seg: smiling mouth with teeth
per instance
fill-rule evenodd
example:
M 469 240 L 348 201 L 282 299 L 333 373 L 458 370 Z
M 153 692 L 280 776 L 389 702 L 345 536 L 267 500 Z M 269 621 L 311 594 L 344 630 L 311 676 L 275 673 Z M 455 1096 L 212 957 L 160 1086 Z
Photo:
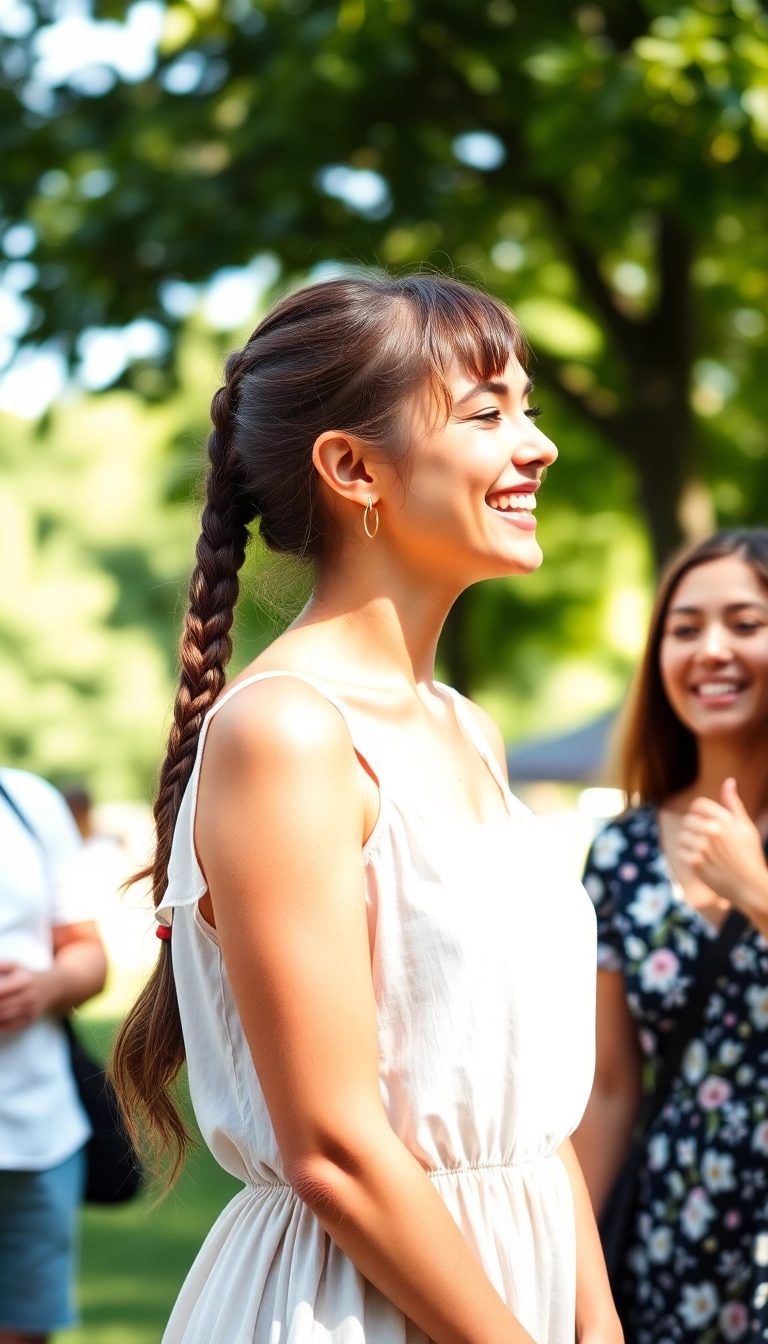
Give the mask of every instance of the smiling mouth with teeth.
M 519 512 L 523 511 L 530 512 L 536 508 L 536 496 L 532 493 L 510 493 L 497 494 L 487 500 L 490 508 L 503 512 Z
M 744 689 L 743 684 L 730 681 L 718 681 L 712 680 L 698 685 L 692 688 L 698 697 L 704 699 L 719 699 L 734 696 Z

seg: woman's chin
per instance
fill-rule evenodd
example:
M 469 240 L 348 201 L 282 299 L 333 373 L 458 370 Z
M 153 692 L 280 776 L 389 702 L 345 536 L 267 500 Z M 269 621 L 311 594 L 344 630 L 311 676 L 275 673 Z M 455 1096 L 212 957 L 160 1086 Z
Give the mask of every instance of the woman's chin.
M 505 558 L 507 565 L 505 573 L 523 575 L 534 571 L 540 567 L 544 558 L 542 550 L 534 534 L 525 540 L 521 541 L 507 551 Z

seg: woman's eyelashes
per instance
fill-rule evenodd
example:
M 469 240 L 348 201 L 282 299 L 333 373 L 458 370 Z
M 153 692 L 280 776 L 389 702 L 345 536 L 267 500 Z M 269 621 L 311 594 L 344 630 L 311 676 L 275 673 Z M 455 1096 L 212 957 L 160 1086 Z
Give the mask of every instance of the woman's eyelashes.
M 469 419 L 494 424 L 500 423 L 502 418 L 500 410 L 496 408 L 479 412 Z M 534 420 L 542 414 L 540 405 L 536 405 L 525 409 L 524 413 L 527 418 Z
M 480 412 L 469 418 L 486 423 L 500 423 L 501 419 L 501 413 L 497 407 L 492 409 Z

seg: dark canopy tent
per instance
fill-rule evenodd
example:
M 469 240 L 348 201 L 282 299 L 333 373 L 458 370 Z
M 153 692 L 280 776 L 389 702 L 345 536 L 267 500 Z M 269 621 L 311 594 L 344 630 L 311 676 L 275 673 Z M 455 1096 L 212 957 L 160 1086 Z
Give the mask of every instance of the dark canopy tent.
M 562 735 L 524 742 L 507 750 L 507 761 L 510 779 L 516 782 L 551 781 L 589 784 L 597 779 L 606 759 L 610 734 L 617 714 L 613 712 L 603 715 L 579 729 Z

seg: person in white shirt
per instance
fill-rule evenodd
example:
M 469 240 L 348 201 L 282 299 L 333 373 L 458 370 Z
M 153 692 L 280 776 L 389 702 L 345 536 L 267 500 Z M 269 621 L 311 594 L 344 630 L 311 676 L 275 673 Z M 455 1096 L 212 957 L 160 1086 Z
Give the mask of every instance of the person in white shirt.
M 75 878 L 80 838 L 63 798 L 49 783 L 27 772 L 0 768 L 0 1344 L 43 1344 L 50 1332 L 74 1323 L 72 1298 L 77 1220 L 85 1173 L 85 1147 L 91 1131 L 71 1073 L 69 1047 L 60 1017 L 101 991 L 106 977 L 106 960 L 99 934 Z

